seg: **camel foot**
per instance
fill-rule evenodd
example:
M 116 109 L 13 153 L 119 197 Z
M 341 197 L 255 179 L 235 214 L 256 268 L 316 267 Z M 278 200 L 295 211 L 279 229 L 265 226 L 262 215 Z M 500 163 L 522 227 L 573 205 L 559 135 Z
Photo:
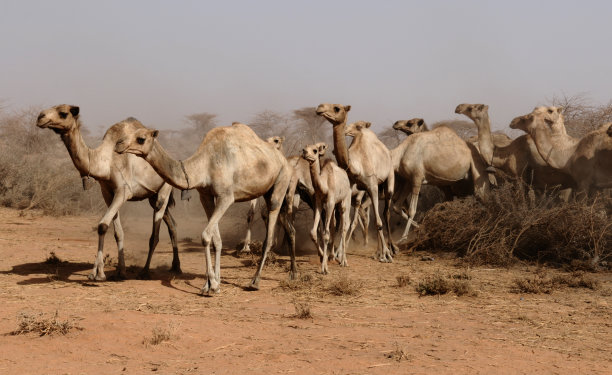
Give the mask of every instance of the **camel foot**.
M 118 271 L 108 277 L 108 280 L 111 281 L 123 281 L 127 279 L 127 277 L 125 273 L 119 272 Z
M 392 255 L 390 251 L 388 250 L 386 250 L 382 252 L 378 258 L 379 262 L 386 263 L 392 263 L 393 261 Z
M 213 278 L 209 278 L 202 288 L 201 290 L 201 294 L 204 295 L 209 295 L 209 296 L 220 292 L 220 284 Z
M 289 275 L 289 279 L 292 280 L 296 280 L 298 278 L 298 274 L 297 270 L 290 270 Z
M 151 277 L 148 269 L 146 270 L 145 271 L 144 269 L 140 271 L 137 276 L 137 279 L 142 280 L 151 280 Z
M 91 281 L 106 281 L 106 276 L 103 274 L 97 274 L 91 273 L 88 275 L 88 279 Z
M 259 279 L 253 279 L 249 285 L 248 285 L 246 289 L 248 290 L 255 291 L 259 290 Z
M 249 245 L 247 242 L 243 247 L 242 249 L 238 250 L 238 254 L 242 255 L 246 254 L 250 254 L 251 250 Z
M 393 243 L 390 244 L 390 245 L 392 252 L 393 255 L 395 255 L 399 253 L 399 249 L 397 245 Z
M 339 263 L 341 267 L 348 267 L 348 262 L 345 258 L 345 260 L 343 260 Z
M 179 263 L 174 263 L 173 261 L 173 264 L 170 270 L 171 273 L 177 274 L 181 274 L 183 273 L 182 271 Z

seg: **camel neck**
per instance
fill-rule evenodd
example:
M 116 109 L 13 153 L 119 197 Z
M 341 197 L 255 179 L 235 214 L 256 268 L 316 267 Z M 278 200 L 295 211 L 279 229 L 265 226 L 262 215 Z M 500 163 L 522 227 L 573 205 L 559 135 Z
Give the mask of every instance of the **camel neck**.
M 346 144 L 345 133 L 346 121 L 341 123 L 333 126 L 333 132 L 334 148 L 333 152 L 336 159 L 339 167 L 346 170 L 349 168 L 349 156 L 348 149 Z
M 553 143 L 551 131 L 546 124 L 540 122 L 529 129 L 529 133 L 533 140 L 540 155 L 547 164 L 556 169 L 563 169 L 566 165 L 569 158 L 563 155 L 572 155 L 576 145 L 566 149 L 560 150 Z
M 492 165 L 493 159 L 494 150 L 494 146 L 492 138 L 490 125 L 490 121 L 488 113 L 484 113 L 481 117 L 474 119 L 474 122 L 478 130 L 478 135 L 479 149 L 480 153 L 484 160 L 487 165 Z
M 66 133 L 60 136 L 65 145 L 75 166 L 82 176 L 90 176 L 100 180 L 105 180 L 110 179 L 110 166 L 114 145 L 109 142 L 104 141 L 100 146 L 95 149 L 88 147 L 83 138 L 80 129 L 80 124 L 76 124 L 73 129 Z
M 315 189 L 315 191 L 317 191 L 325 193 L 325 187 L 321 177 L 321 164 L 320 166 L 321 161 L 320 158 L 316 158 L 318 159 L 309 165 L 309 166 L 311 177 L 312 182 Z
M 144 158 L 165 181 L 176 188 L 184 190 L 194 188 L 194 182 L 195 180 L 193 164 L 191 161 L 192 157 L 189 158 L 183 162 L 173 159 L 161 145 L 156 141 L 154 141 L 151 152 Z

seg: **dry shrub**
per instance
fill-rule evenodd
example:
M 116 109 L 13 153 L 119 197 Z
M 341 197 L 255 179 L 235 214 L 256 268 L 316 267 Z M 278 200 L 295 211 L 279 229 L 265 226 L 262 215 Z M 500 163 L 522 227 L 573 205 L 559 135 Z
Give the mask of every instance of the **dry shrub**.
M 400 347 L 399 343 L 395 342 L 395 349 L 390 352 L 385 354 L 386 358 L 388 358 L 396 361 L 399 362 L 403 360 L 412 360 L 413 356 L 405 351 L 402 347 Z
M 594 265 L 612 259 L 612 199 L 609 194 L 599 194 L 590 199 L 584 198 L 571 199 L 568 203 L 557 201 L 555 192 L 543 195 L 534 200 L 529 199 L 524 193 L 525 187 L 518 183 L 503 185 L 498 189 L 492 191 L 489 199 L 485 202 L 479 202 L 473 196 L 439 204 L 428 212 L 417 230 L 416 242 L 411 245 L 417 250 L 454 252 L 463 257 L 466 262 L 473 264 L 488 264 L 506 266 L 513 263 L 517 258 L 551 263 L 556 265 L 569 264 L 574 260 L 584 261 Z
M 312 319 L 313 317 L 310 305 L 306 302 L 301 302 L 295 299 L 294 304 L 295 310 L 295 314 L 292 316 L 299 319 Z
M 64 145 L 58 136 L 45 129 L 38 129 L 35 125 L 38 110 L 30 109 L 0 117 L 0 190 L 0 205 L 20 209 L 41 209 L 45 214 L 56 215 L 72 214 L 85 211 L 99 211 L 105 206 L 97 187 L 83 192 L 81 178 L 72 163 Z
M 342 275 L 339 277 L 329 281 L 327 287 L 324 289 L 330 294 L 338 296 L 354 296 L 360 294 L 363 286 L 363 282 L 359 280 L 349 279 L 346 275 Z
M 18 329 L 10 333 L 13 335 L 17 335 L 31 333 L 35 333 L 41 336 L 60 334 L 64 335 L 73 329 L 82 330 L 82 328 L 77 325 L 71 320 L 60 320 L 58 316 L 57 310 L 52 318 L 46 318 L 42 313 L 36 314 L 23 312 L 19 314 L 19 322 Z
M 321 278 L 317 277 L 313 274 L 310 273 L 300 274 L 300 276 L 293 280 L 281 280 L 280 284 L 279 284 L 282 289 L 295 291 L 298 290 L 310 289 L 321 284 Z
M 579 288 L 586 288 L 594 290 L 599 287 L 599 282 L 590 276 L 582 272 L 577 272 L 567 275 L 560 274 L 552 277 L 543 272 L 539 272 L 532 276 L 514 280 L 512 291 L 518 293 L 541 294 L 549 294 L 553 291 L 564 287 Z
M 51 251 L 44 263 L 47 264 L 54 265 L 58 265 L 66 262 L 61 260 L 55 253 L 56 252 Z
M 450 275 L 446 277 L 439 272 L 437 273 L 426 277 L 417 284 L 416 289 L 417 293 L 421 296 L 434 295 L 441 295 L 453 292 L 458 296 L 462 296 L 467 295 L 476 297 L 477 293 L 473 288 L 468 279 L 464 279 L 465 275 L 466 274 Z
M 398 287 L 404 287 L 409 285 L 410 283 L 410 277 L 407 275 L 400 275 L 396 277 L 398 285 Z
M 152 329 L 152 333 L 150 337 L 146 337 L 143 339 L 143 343 L 146 347 L 158 345 L 164 342 L 172 340 L 176 337 L 176 332 L 177 328 L 174 324 L 170 323 L 167 327 L 161 327 L 157 326 Z

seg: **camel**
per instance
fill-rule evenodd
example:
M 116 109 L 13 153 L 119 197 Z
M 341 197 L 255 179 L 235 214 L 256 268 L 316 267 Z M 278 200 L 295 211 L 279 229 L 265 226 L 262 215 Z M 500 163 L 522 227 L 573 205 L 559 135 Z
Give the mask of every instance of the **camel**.
M 481 199 L 485 198 L 489 189 L 489 181 L 486 177 L 485 166 L 476 148 L 467 144 L 454 131 L 447 127 L 441 126 L 429 131 L 422 131 L 412 134 L 402 141 L 400 145 L 391 150 L 392 162 L 394 171 L 406 181 L 409 188 L 406 194 L 411 195 L 408 216 L 408 223 L 400 241 L 404 241 L 409 233 L 410 226 L 416 225 L 414 219 L 421 187 L 425 180 L 429 184 L 442 187 L 457 183 L 471 177 L 475 195 Z M 406 198 L 405 194 L 399 197 L 398 201 L 403 203 Z M 416 119 L 409 128 L 414 129 L 414 125 L 419 123 L 420 119 Z M 396 128 L 404 128 L 405 126 L 399 123 Z M 421 126 L 425 126 L 423 121 Z
M 245 237 L 243 241 L 243 246 L 240 252 L 245 253 L 250 252 L 251 230 L 252 221 L 254 217 L 255 211 L 257 207 L 258 198 L 249 201 L 249 209 L 247 213 L 247 231 Z M 286 137 L 277 136 L 273 136 L 266 139 L 266 141 L 282 152 L 282 145 Z
M 390 215 L 391 198 L 393 194 L 395 174 L 391 166 L 391 155 L 387 148 L 368 127 L 370 123 L 364 122 L 355 123 L 347 127 L 347 113 L 351 110 L 351 105 L 345 105 L 324 103 L 317 106 L 316 113 L 332 124 L 333 128 L 334 153 L 339 167 L 347 171 L 351 183 L 356 184 L 359 189 L 366 190 L 372 202 L 378 233 L 377 259 L 382 262 L 392 262 L 392 254 L 386 244 L 378 204 L 378 189 L 380 184 L 387 183 L 383 187 L 385 194 L 385 208 L 386 226 L 389 244 L 394 253 L 398 250 L 391 237 Z M 347 148 L 345 136 L 354 137 L 351 145 Z
M 208 217 L 208 222 L 201 236 L 206 255 L 206 281 L 201 289 L 202 294 L 218 293 L 220 289 L 220 259 L 222 244 L 218 223 L 228 208 L 235 202 L 249 201 L 264 195 L 268 210 L 267 231 L 260 262 L 249 288 L 259 290 L 260 276 L 273 241 L 275 226 L 285 199 L 291 203 L 293 198 L 288 190 L 293 171 L 284 155 L 277 149 L 261 139 L 246 124 L 234 123 L 230 126 L 214 128 L 207 133 L 196 152 L 190 157 L 183 161 L 174 160 L 157 141 L 158 131 L 145 128 L 127 132 L 126 136 L 117 142 L 115 150 L 120 153 L 132 153 L 145 159 L 166 182 L 180 189 L 196 189 Z M 290 277 L 294 278 L 297 273 L 295 258 L 295 231 L 290 221 L 280 219 L 292 240 Z M 215 250 L 214 270 L 210 253 L 211 241 Z
M 89 280 L 105 281 L 103 249 L 105 235 L 112 220 L 114 228 L 114 234 L 118 249 L 118 268 L 115 277 L 122 280 L 126 277 L 124 255 L 124 234 L 118 209 L 127 201 L 136 201 L 148 199 L 154 210 L 153 219 L 153 228 L 149 243 L 149 250 L 146 263 L 139 275 L 140 278 L 148 278 L 151 259 L 159 239 L 159 232 L 162 218 L 167 225 L 173 248 L 172 272 L 181 273 L 177 242 L 176 224 L 169 209 L 174 203 L 172 196 L 172 187 L 164 182 L 162 178 L 142 159 L 129 155 L 120 155 L 114 152 L 115 144 L 124 131 L 145 128 L 137 119 L 129 118 L 110 127 L 104 136 L 102 144 L 93 150 L 85 144 L 81 134 L 80 109 L 76 106 L 61 104 L 42 111 L 37 118 L 37 127 L 48 128 L 59 134 L 66 147 L 73 162 L 83 179 L 84 189 L 91 177 L 100 183 L 101 191 L 108 208 L 98 225 L 98 249 L 92 273 L 88 275 Z
M 555 186 L 559 186 L 565 190 L 560 192 L 562 199 L 566 199 L 571 192 L 571 188 L 575 185 L 569 175 L 548 165 L 538 152 L 532 137 L 527 134 L 514 139 L 508 145 L 503 145 L 499 138 L 491 140 L 490 123 L 488 112 L 488 106 L 483 104 L 461 104 L 456 107 L 455 113 L 462 114 L 473 120 L 479 131 L 479 149 L 484 150 L 480 145 L 484 141 L 486 152 L 493 152 L 485 157 L 490 159 L 492 166 L 499 169 L 514 178 L 521 178 L 530 183 L 537 189 L 541 191 Z M 558 117 L 557 121 L 549 127 L 555 142 L 562 144 L 575 144 L 576 140 L 567 134 L 562 117 Z
M 347 266 L 346 251 L 346 238 L 350 222 L 351 192 L 351 185 L 346 172 L 338 167 L 333 161 L 328 161 L 321 167 L 320 155 L 325 152 L 327 145 L 322 143 L 304 147 L 302 157 L 309 162 L 311 178 L 315 189 L 315 210 L 313 226 L 310 234 L 311 238 L 318 250 L 321 261 L 321 273 L 328 274 L 328 259 L 327 248 L 330 238 L 330 225 L 336 207 L 340 209 L 341 221 L 341 232 L 338 257 L 341 266 Z M 323 234 L 322 249 L 319 245 L 317 237 L 319 222 L 323 208 L 325 209 L 323 220 Z
M 429 130 L 423 118 L 414 118 L 409 120 L 399 120 L 394 123 L 392 127 L 394 130 L 398 130 L 404 132 L 408 136 L 413 134 L 423 132 Z
M 592 194 L 596 189 L 608 188 L 612 187 L 612 123 L 605 123 L 598 129 L 587 134 L 579 140 L 567 142 L 556 140 L 551 127 L 562 118 L 561 110 L 555 106 L 545 107 L 536 107 L 530 114 L 517 117 L 511 122 L 510 127 L 514 129 L 520 129 L 526 132 L 533 138 L 540 156 L 552 167 L 570 175 L 576 184 L 578 193 Z

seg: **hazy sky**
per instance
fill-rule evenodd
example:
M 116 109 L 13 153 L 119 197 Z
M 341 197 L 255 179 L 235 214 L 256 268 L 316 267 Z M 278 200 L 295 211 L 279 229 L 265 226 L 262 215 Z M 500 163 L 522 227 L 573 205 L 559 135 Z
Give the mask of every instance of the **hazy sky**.
M 489 103 L 494 128 L 505 128 L 514 116 L 523 114 L 557 94 L 587 93 L 595 103 L 607 103 L 612 97 L 612 2 L 606 1 L 200 1 L 0 1 L 0 98 L 9 109 L 70 103 L 80 105 L 84 122 L 88 127 L 109 126 L 125 117 L 135 116 L 148 126 L 163 129 L 184 126 L 184 115 L 201 112 L 217 113 L 222 126 L 235 121 L 248 122 L 256 112 L 268 109 L 285 113 L 297 108 L 329 102 L 353 105 L 348 121 L 369 120 L 378 131 L 399 119 L 422 117 L 429 123 L 455 117 L 454 107 L 461 102 Z

